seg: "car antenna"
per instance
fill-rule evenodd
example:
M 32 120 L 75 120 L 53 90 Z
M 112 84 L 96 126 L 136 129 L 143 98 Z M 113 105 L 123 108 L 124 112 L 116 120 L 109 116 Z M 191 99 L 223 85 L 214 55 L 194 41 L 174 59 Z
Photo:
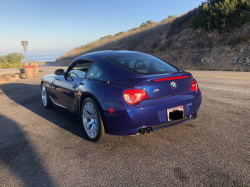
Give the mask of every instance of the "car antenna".
M 109 84 L 110 83 L 109 79 L 110 81 L 110 73 L 109 76 L 107 83 Z

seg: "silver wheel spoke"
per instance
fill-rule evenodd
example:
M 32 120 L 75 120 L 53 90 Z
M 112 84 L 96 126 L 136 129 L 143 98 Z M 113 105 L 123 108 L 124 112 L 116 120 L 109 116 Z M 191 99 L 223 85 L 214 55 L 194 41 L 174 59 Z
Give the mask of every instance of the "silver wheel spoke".
M 87 123 L 87 127 L 89 130 L 92 124 L 92 122 L 88 122 L 90 123 Z
M 90 107 L 90 109 L 93 116 L 95 110 L 93 106 Z
M 95 134 L 93 126 L 93 124 L 90 130 L 92 135 L 94 135 Z
M 97 129 L 98 131 L 96 124 L 93 124 L 92 128 L 93 130 L 94 135 L 96 132 L 97 134 Z
M 94 130 L 95 134 L 98 130 L 98 128 L 96 124 L 92 124 L 94 125 L 92 126 Z
M 86 117 L 90 118 L 92 116 L 88 113 L 89 112 L 85 110 L 83 111 L 85 116 Z

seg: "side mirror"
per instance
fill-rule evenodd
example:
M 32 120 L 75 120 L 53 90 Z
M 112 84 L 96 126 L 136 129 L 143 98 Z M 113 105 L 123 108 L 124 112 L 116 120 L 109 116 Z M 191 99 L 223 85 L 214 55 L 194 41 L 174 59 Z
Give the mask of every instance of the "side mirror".
M 57 75 L 63 75 L 65 73 L 64 70 L 65 69 L 59 69 L 55 70 L 54 74 Z

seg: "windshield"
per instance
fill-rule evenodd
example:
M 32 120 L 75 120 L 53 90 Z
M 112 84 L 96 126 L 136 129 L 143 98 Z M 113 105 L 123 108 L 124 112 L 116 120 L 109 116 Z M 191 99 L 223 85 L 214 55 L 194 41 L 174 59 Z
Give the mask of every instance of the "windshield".
M 125 68 L 131 71 L 142 74 L 149 75 L 159 74 L 172 73 L 178 72 L 178 70 L 177 69 L 166 62 L 150 55 L 142 54 L 118 54 L 120 55 L 116 55 L 105 57 L 104 58 Z

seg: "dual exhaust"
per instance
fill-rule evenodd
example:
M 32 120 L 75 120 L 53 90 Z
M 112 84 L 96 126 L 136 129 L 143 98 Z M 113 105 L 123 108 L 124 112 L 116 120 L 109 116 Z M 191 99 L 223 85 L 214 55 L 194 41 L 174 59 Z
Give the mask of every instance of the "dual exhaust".
M 147 128 L 143 128 L 139 129 L 138 133 L 142 135 L 144 135 L 146 133 L 151 133 L 152 131 L 153 130 L 149 127 L 145 127 Z M 193 113 L 195 114 L 190 115 L 190 118 L 193 120 L 197 118 L 197 113 Z
M 147 128 L 145 128 L 139 129 L 138 133 L 144 135 L 146 133 L 151 133 L 152 131 L 153 130 L 149 127 Z

